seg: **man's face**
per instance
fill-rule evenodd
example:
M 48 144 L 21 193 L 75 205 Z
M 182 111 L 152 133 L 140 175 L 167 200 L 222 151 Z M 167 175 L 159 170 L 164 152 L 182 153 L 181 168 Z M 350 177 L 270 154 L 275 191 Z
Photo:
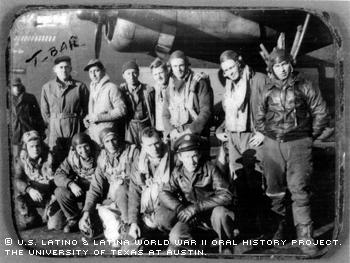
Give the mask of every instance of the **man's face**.
M 174 74 L 177 79 L 183 79 L 185 76 L 187 72 L 187 68 L 185 60 L 181 58 L 172 58 L 170 62 L 173 74 Z
M 12 95 L 17 96 L 20 94 L 21 90 L 21 89 L 18 85 L 14 85 L 12 86 L 11 87 L 11 91 Z
M 72 69 L 70 63 L 66 61 L 63 61 L 54 66 L 54 72 L 58 78 L 58 79 L 62 81 L 66 81 L 70 76 L 71 71 Z
M 282 61 L 282 62 L 274 64 L 273 67 L 273 71 L 275 75 L 278 79 L 283 81 L 287 79 L 289 77 L 291 70 L 291 65 L 290 63 L 286 61 Z
M 38 140 L 32 140 L 27 143 L 27 150 L 28 154 L 31 159 L 37 159 L 40 155 L 42 151 L 41 146 L 41 142 Z
M 113 154 L 117 152 L 120 144 L 118 140 L 117 135 L 113 134 L 105 137 L 103 141 L 104 148 L 111 154 Z
M 193 151 L 188 151 L 180 153 L 179 154 L 178 156 L 180 161 L 182 162 L 184 167 L 189 173 L 193 173 L 197 168 L 199 163 L 200 155 L 199 151 L 197 150 L 191 150 Z
M 136 86 L 138 83 L 139 71 L 135 69 L 128 69 L 123 73 L 123 77 L 126 82 L 128 86 Z
M 75 147 L 77 154 L 78 152 L 78 155 L 84 159 L 89 159 L 89 158 L 91 155 L 91 148 L 89 144 L 87 143 L 81 143 L 83 144 L 79 144 Z
M 167 83 L 168 75 L 167 71 L 162 67 L 157 67 L 159 68 L 153 68 L 152 70 L 152 74 L 155 81 L 158 85 L 162 86 L 166 84 Z
M 239 64 L 233 60 L 231 59 L 230 59 L 221 63 L 221 69 L 222 67 L 224 77 L 225 77 L 233 81 L 237 81 L 240 77 L 240 75 Z
M 91 81 L 96 82 L 98 83 L 104 76 L 105 74 L 103 70 L 102 70 L 97 66 L 92 66 L 91 68 L 90 66 L 89 72 L 89 76 L 91 80 Z
M 160 158 L 162 157 L 163 149 L 163 144 L 161 140 L 161 139 L 156 136 L 154 136 L 150 138 L 146 137 L 142 137 L 142 149 L 152 158 Z

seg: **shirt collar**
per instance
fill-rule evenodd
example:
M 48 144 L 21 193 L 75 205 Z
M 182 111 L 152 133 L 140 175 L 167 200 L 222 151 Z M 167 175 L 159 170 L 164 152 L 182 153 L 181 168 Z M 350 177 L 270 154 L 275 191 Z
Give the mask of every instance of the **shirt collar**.
M 200 161 L 200 162 L 197 167 L 195 171 L 193 173 L 189 173 L 184 167 L 183 165 L 181 169 L 182 171 L 182 173 L 189 181 L 194 182 L 197 178 L 199 175 L 203 173 L 203 162 Z
M 73 80 L 71 76 L 70 76 L 67 81 L 63 81 L 65 82 L 61 81 L 58 77 L 56 77 L 56 81 L 60 87 L 67 87 L 73 84 Z
M 139 84 L 135 87 L 130 87 L 130 89 L 128 85 L 127 87 L 129 92 L 132 93 L 138 93 L 142 87 L 141 83 L 139 81 Z

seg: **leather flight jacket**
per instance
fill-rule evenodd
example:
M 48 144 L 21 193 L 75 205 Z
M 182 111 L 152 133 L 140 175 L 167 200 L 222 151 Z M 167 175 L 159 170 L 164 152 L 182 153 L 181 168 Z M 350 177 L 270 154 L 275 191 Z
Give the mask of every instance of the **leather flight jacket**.
M 231 204 L 232 200 L 232 193 L 228 190 L 229 184 L 224 177 L 214 165 L 208 161 L 201 164 L 198 170 L 191 176 L 186 173 L 183 166 L 176 167 L 171 176 L 168 184 L 164 185 L 163 190 L 160 194 L 160 201 L 168 208 L 177 212 L 182 207 L 193 204 L 197 207 L 198 212 L 203 212 L 214 208 L 217 206 L 226 206 Z
M 320 90 L 312 85 L 310 81 L 301 78 L 297 75 L 293 75 L 288 78 L 287 83 L 283 83 L 277 79 L 273 78 L 268 82 L 263 91 L 261 100 L 258 109 L 256 122 L 257 130 L 261 132 L 265 135 L 275 140 L 283 142 L 290 141 L 307 137 L 317 138 L 328 124 L 328 113 L 327 106 L 322 97 Z

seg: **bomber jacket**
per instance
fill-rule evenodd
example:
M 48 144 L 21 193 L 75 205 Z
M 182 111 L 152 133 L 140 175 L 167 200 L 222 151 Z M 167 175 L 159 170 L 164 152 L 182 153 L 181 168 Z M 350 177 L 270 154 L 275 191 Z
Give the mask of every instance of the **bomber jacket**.
M 265 87 L 259 105 L 256 120 L 256 129 L 270 138 L 280 141 L 289 141 L 306 137 L 310 137 L 317 138 L 322 132 L 328 123 L 328 112 L 326 104 L 322 97 L 320 90 L 312 85 L 310 81 L 304 79 L 298 75 L 291 75 L 285 84 L 272 77 Z
M 165 184 L 163 190 L 160 194 L 160 200 L 164 206 L 178 212 L 181 207 L 193 204 L 197 206 L 199 212 L 203 212 L 214 208 L 218 206 L 225 206 L 230 204 L 232 200 L 232 193 L 228 190 L 229 184 L 220 172 L 218 168 L 208 161 L 201 164 L 200 165 L 193 175 L 188 174 L 182 165 L 175 168 L 171 176 L 168 184 Z
M 91 181 L 97 164 L 95 156 L 92 156 L 89 161 L 85 161 L 80 158 L 76 151 L 71 149 L 69 152 L 68 156 L 61 164 L 58 168 L 55 173 L 54 181 L 56 186 L 68 188 L 69 184 L 74 181 L 78 181 L 82 179 L 85 180 Z
M 134 173 L 138 173 L 138 166 L 139 150 L 134 146 L 136 145 L 125 144 L 118 154 L 117 153 L 112 156 L 103 148 L 97 160 L 97 166 L 94 175 L 90 184 L 90 188 L 86 195 L 85 204 L 83 210 L 90 212 L 94 209 L 96 204 L 103 201 L 107 196 L 109 188 L 110 183 L 114 180 L 120 178 L 125 183 L 129 184 L 130 176 Z
M 34 95 L 31 94 L 24 91 L 24 92 L 17 97 L 11 96 L 12 100 L 11 107 L 11 118 L 12 136 L 11 138 L 12 144 L 20 145 L 22 135 L 26 132 L 32 130 L 36 130 L 42 135 L 44 135 L 45 128 L 45 124 L 41 114 L 39 105 Z
M 147 114 L 152 126 L 156 125 L 155 124 L 155 91 L 153 87 L 147 85 L 140 82 L 139 84 L 143 94 L 143 98 L 145 99 L 145 102 L 147 110 Z M 127 115 L 126 120 L 127 122 L 131 120 L 132 120 L 136 110 L 132 98 L 131 100 L 131 95 L 128 89 L 127 83 L 123 83 L 119 86 L 122 91 L 125 99 L 125 103 L 127 108 Z
M 15 174 L 14 176 L 15 180 L 15 184 L 19 193 L 24 194 L 27 192 L 30 187 L 32 187 L 38 190 L 44 188 L 53 186 L 54 174 L 52 170 L 52 165 L 53 159 L 51 154 L 46 147 L 42 147 L 44 148 L 42 153 L 38 160 L 34 161 L 30 159 L 26 151 L 22 150 L 20 154 L 15 161 Z

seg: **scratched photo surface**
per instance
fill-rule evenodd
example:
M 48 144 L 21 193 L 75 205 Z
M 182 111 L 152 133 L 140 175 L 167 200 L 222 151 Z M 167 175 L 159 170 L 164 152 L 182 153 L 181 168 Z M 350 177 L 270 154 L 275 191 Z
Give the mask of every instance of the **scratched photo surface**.
M 271 230 L 277 219 L 271 212 L 271 200 L 266 193 L 266 179 L 262 172 L 247 175 L 241 160 L 240 172 L 231 172 L 228 143 L 220 140 L 225 128 L 221 124 L 229 119 L 222 106 L 222 102 L 227 94 L 227 82 L 220 64 L 220 55 L 226 50 L 233 50 L 239 54 L 247 67 L 243 67 L 242 71 L 249 68 L 255 73 L 267 74 L 260 43 L 267 49 L 267 56 L 278 43 L 280 34 L 284 32 L 282 47 L 291 51 L 296 34 L 302 31 L 308 13 L 302 10 L 238 9 L 120 9 L 116 8 L 96 9 L 28 9 L 15 19 L 10 35 L 8 68 L 9 72 L 8 100 L 10 140 L 9 144 L 12 172 L 13 218 L 23 245 L 34 254 L 45 256 L 91 256 L 95 255 L 130 256 L 174 255 L 199 257 L 228 255 L 233 257 L 243 255 L 249 257 L 277 255 L 283 258 L 293 257 L 302 258 L 307 257 L 294 241 L 299 239 L 293 221 L 293 193 L 287 191 L 283 202 L 286 209 L 286 221 L 285 236 L 275 243 Z M 157 240 L 158 243 L 136 245 L 132 237 L 126 235 L 131 227 L 130 220 L 114 228 L 113 222 L 121 216 L 117 206 L 112 209 L 115 215 L 109 233 L 118 232 L 116 239 L 121 240 L 119 244 L 112 244 L 106 233 L 108 222 L 100 222 L 100 234 L 90 239 L 75 226 L 66 233 L 67 219 L 57 200 L 56 170 L 67 156 L 72 137 L 78 132 L 84 132 L 87 123 L 93 123 L 91 112 L 91 96 L 98 97 L 92 88 L 90 69 L 98 64 L 89 60 L 99 59 L 103 64 L 108 81 L 115 84 L 114 89 L 125 87 L 123 73 L 134 68 L 128 61 L 135 61 L 139 68 L 138 82 L 154 88 L 158 87 L 150 66 L 157 57 L 166 63 L 175 50 L 182 50 L 186 57 L 186 69 L 191 69 L 191 76 L 198 75 L 202 84 L 211 92 L 210 117 L 206 123 L 207 131 L 203 138 L 202 129 L 198 132 L 207 147 L 201 152 L 214 167 L 220 160 L 222 167 L 217 171 L 227 184 L 224 188 L 229 191 L 230 202 L 223 201 L 222 206 L 233 214 L 230 225 L 231 236 L 219 237 L 210 224 L 211 217 L 207 210 L 193 217 L 210 230 L 202 234 L 191 222 L 193 243 L 188 240 L 181 243 L 180 254 L 169 254 L 169 229 L 159 236 L 141 237 L 137 240 Z M 335 56 L 337 48 L 330 30 L 319 15 L 311 14 L 295 58 L 293 73 L 300 72 L 318 88 L 327 107 L 329 119 L 312 143 L 312 159 L 313 171 L 306 184 L 310 205 L 314 239 L 320 256 L 326 253 L 330 246 L 320 240 L 334 241 L 334 220 L 337 210 L 335 203 L 335 146 L 336 138 L 334 134 L 336 105 L 335 100 Z M 70 59 L 70 69 L 62 69 L 70 76 L 65 83 L 59 81 L 54 66 L 67 64 L 67 55 Z M 129 115 L 137 111 L 147 119 L 148 103 L 136 108 L 124 109 Z M 28 150 L 35 136 L 45 138 L 39 149 Z M 174 140 L 164 140 L 170 156 L 174 147 Z M 203 104 L 193 114 L 189 112 L 189 119 L 197 121 Z M 39 160 L 33 161 L 28 155 L 32 151 L 39 156 Z M 128 166 L 133 160 L 132 152 L 123 162 Z M 102 104 L 113 104 L 108 94 Z M 33 189 L 43 189 L 39 197 Z M 155 114 L 156 118 L 150 125 L 156 126 L 157 116 L 164 116 Z M 79 202 L 77 208 L 82 209 L 85 202 Z M 157 91 L 153 108 L 157 108 Z M 210 191 L 216 192 L 203 187 L 200 192 Z M 180 165 L 176 156 L 174 166 Z M 91 222 L 99 221 L 98 214 Z M 66 142 L 58 137 L 66 135 Z M 68 95 L 69 89 L 78 90 Z M 52 139 L 54 132 L 61 134 Z M 148 250 L 159 251 L 150 255 Z M 79 212 L 75 224 L 83 213 Z M 68 188 L 71 181 L 63 183 Z M 111 120 L 103 120 L 99 123 L 106 123 Z M 193 128 L 200 129 L 202 123 Z M 83 70 L 90 63 L 88 71 Z M 122 133 L 128 134 L 122 126 Z M 197 196 L 197 202 L 204 201 Z M 175 58 L 183 58 L 182 53 Z M 119 96 L 129 96 L 127 92 Z M 294 169 L 286 165 L 285 169 Z M 104 196 L 99 202 L 103 204 Z

